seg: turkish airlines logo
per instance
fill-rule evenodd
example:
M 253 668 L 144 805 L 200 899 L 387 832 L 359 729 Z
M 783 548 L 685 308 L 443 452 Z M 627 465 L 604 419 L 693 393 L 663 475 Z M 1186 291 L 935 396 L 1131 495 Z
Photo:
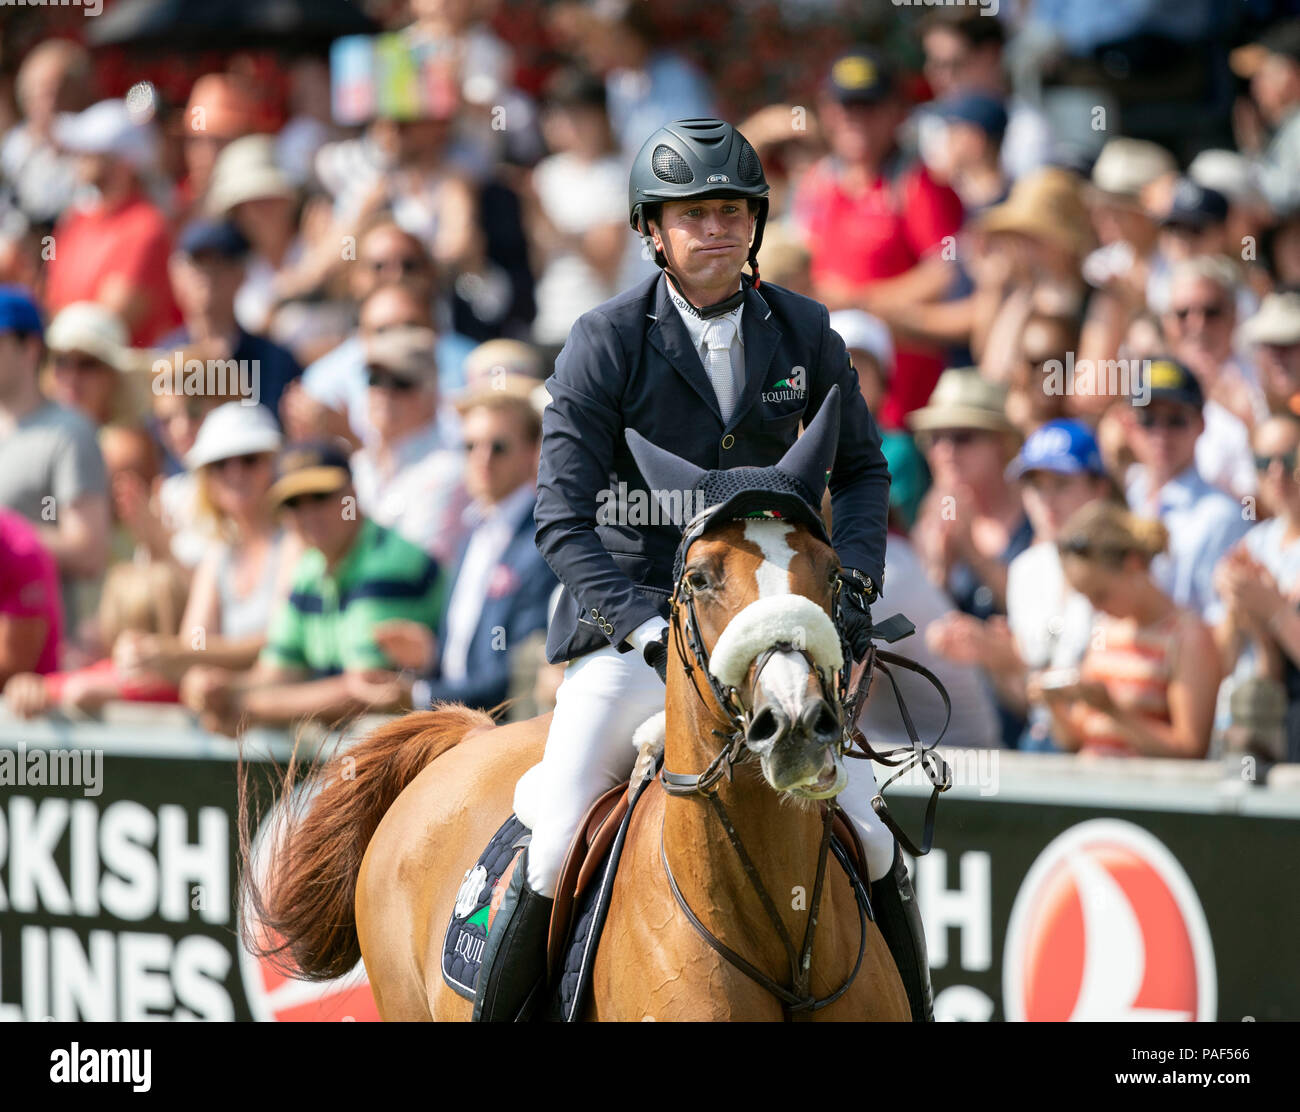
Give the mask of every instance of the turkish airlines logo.
M 1006 1019 L 1036 1021 L 1207 1021 L 1216 1018 L 1217 987 L 1213 947 L 1201 904 L 1187 875 L 1171 852 L 1146 830 L 1123 820 L 1100 819 L 1084 822 L 1059 835 L 1043 850 L 1023 881 L 1011 911 L 1003 963 L 1003 996 Z

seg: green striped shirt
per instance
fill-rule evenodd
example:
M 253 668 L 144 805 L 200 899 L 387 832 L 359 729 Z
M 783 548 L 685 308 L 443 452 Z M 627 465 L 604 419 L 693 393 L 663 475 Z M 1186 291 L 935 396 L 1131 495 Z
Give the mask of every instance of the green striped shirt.
M 366 518 L 351 550 L 331 575 L 326 569 L 325 555 L 313 548 L 304 553 L 295 569 L 290 596 L 272 617 L 261 659 L 271 665 L 308 672 L 317 677 L 367 669 L 391 669 L 395 667 L 376 644 L 372 634 L 376 623 L 395 618 L 406 618 L 437 629 L 445 605 L 446 583 L 434 559 L 396 533 Z

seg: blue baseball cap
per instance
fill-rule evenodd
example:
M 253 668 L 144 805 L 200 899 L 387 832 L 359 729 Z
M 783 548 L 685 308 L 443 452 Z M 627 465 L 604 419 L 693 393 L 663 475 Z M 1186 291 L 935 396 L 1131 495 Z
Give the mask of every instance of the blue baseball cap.
M 1018 455 L 1007 468 L 1006 477 L 1010 480 L 1018 479 L 1031 471 L 1050 471 L 1066 474 L 1088 473 L 1101 476 L 1107 474 L 1093 431 L 1084 422 L 1072 419 L 1058 419 L 1046 423 L 1031 433 L 1024 443 Z
M 0 285 L 0 332 L 8 332 L 43 336 L 44 327 L 39 310 L 30 292 L 23 285 Z
M 926 109 L 942 119 L 962 122 L 978 127 L 991 137 L 1000 139 L 1006 130 L 1008 118 L 1005 107 L 998 99 L 981 93 L 969 92 L 958 94 L 935 102 Z
M 177 244 L 177 251 L 192 257 L 202 254 L 214 254 L 227 258 L 241 258 L 249 252 L 250 244 L 238 228 L 229 221 L 200 219 L 191 223 L 182 231 Z

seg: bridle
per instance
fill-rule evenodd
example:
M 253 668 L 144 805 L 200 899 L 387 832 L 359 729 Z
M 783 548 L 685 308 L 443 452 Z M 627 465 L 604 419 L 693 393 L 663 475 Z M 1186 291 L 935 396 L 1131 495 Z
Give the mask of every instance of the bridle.
M 677 652 L 698 699 L 716 723 L 711 732 L 723 745 L 701 773 L 676 773 L 663 766 L 659 774 L 664 791 L 671 796 L 702 797 L 712 807 L 752 887 L 780 939 L 790 965 L 791 988 L 783 986 L 717 938 L 694 914 L 678 885 L 669 862 L 661 823 L 660 856 L 673 897 L 692 927 L 714 951 L 781 1002 L 786 1017 L 821 1010 L 842 997 L 857 979 L 865 954 L 868 920 L 874 920 L 867 886 L 832 833 L 837 801 L 822 803 L 823 821 L 815 882 L 801 946 L 797 949 L 716 789 L 724 775 L 731 782 L 735 766 L 753 755 L 745 743 L 752 716 L 736 688 L 722 683 L 711 672 L 696 608 L 696 591 L 691 587 L 684 564 L 687 550 L 707 529 L 714 515 L 706 510 L 687 525 L 674 561 L 676 577 L 670 600 L 670 625 Z M 832 619 L 840 637 L 843 662 L 832 678 L 807 649 L 783 640 L 764 649 L 755 660 L 751 687 L 756 690 L 763 667 L 779 652 L 800 652 L 818 678 L 824 700 L 840 712 L 842 729 L 835 755 L 876 760 L 888 766 L 900 766 L 880 791 L 917 763 L 926 771 L 934 788 L 927 808 L 922 848 L 918 849 L 896 824 L 879 792 L 872 801 L 873 808 L 897 839 L 914 857 L 926 854 L 931 847 L 937 796 L 951 786 L 951 770 L 934 751 L 949 722 L 930 746 L 922 745 L 888 664 L 919 672 L 937 688 L 951 719 L 951 702 L 940 681 L 921 665 L 870 644 L 858 682 L 849 693 L 853 657 L 845 635 L 843 615 L 843 581 L 837 576 L 832 598 Z M 818 998 L 811 991 L 811 957 L 828 857 L 833 852 L 853 886 L 860 924 L 860 940 L 855 964 L 843 983 L 829 995 Z M 888 677 L 912 745 L 879 754 L 854 725 L 877 666 Z M 697 674 L 703 675 L 714 706 L 701 688 Z M 865 866 L 866 856 L 858 842 L 857 859 Z M 856 843 L 857 833 L 850 821 L 845 824 Z
M 659 774 L 664 789 L 669 795 L 702 797 L 710 804 L 739 859 L 742 868 L 779 937 L 789 962 L 791 987 L 786 988 L 718 939 L 696 916 L 679 888 L 667 856 L 661 824 L 660 857 L 673 897 L 691 925 L 713 950 L 780 1001 L 787 1019 L 798 1013 L 819 1011 L 846 994 L 861 969 L 867 941 L 867 921 L 873 917 L 867 888 L 848 860 L 845 848 L 832 839 L 834 816 L 839 807 L 833 800 L 823 805 L 823 826 L 816 874 L 805 931 L 798 950 L 716 789 L 724 775 L 731 782 L 735 765 L 753 755 L 745 743 L 753 712 L 743 704 L 738 689 L 721 683 L 709 669 L 709 656 L 700 631 L 695 594 L 684 570 L 680 571 L 670 598 L 670 623 L 678 653 L 696 695 L 714 720 L 723 719 L 711 732 L 724 743 L 702 773 L 680 774 L 663 767 Z M 853 885 L 860 922 L 860 939 L 855 965 L 839 988 L 823 998 L 811 993 L 811 956 L 829 855 L 833 851 Z M 778 652 L 799 652 L 817 675 L 824 699 L 843 713 L 851 656 L 832 679 L 807 649 L 784 640 L 768 647 L 755 659 L 752 686 L 756 687 L 763 668 Z M 698 528 L 687 528 L 675 565 L 681 570 L 686 549 L 703 531 L 708 522 L 700 522 Z M 836 756 L 844 755 L 851 735 L 842 728 Z M 703 674 L 715 707 L 702 691 L 697 674 Z M 859 846 L 858 860 L 866 861 Z

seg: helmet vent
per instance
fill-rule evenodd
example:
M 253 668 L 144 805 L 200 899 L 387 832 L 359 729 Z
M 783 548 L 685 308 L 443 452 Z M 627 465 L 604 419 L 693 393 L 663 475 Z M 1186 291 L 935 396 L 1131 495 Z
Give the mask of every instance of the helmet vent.
M 676 151 L 667 145 L 661 144 L 654 149 L 651 161 L 653 171 L 660 180 L 673 184 L 688 184 L 694 180 L 694 174 L 686 160 Z
M 738 162 L 737 173 L 742 182 L 748 184 L 754 184 L 762 180 L 762 172 L 760 163 L 755 151 L 749 143 L 742 141 Z

